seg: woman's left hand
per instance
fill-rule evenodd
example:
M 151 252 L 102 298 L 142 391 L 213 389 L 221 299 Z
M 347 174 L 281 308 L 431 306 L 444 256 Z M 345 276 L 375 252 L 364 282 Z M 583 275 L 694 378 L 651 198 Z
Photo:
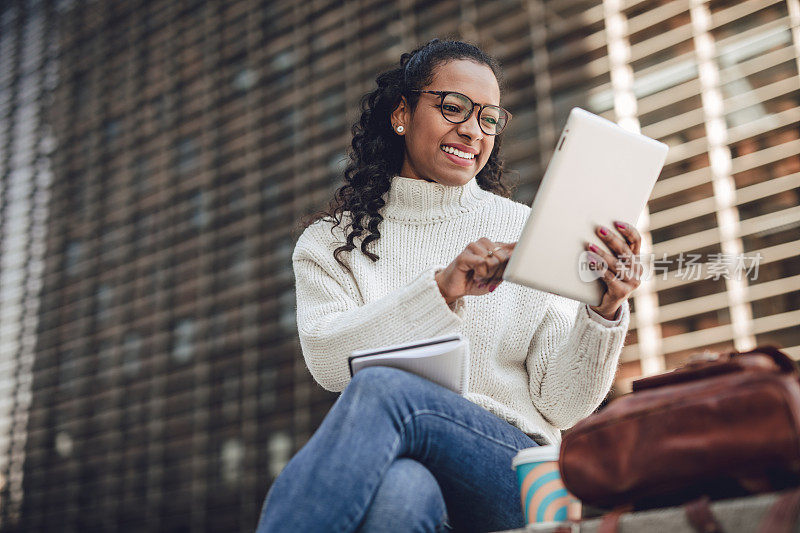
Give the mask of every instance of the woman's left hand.
M 633 225 L 616 221 L 614 223 L 622 238 L 613 233 L 609 228 L 598 226 L 596 233 L 614 254 L 608 252 L 590 243 L 585 243 L 585 247 L 591 257 L 596 260 L 601 259 L 600 264 L 608 265 L 601 278 L 607 287 L 599 306 L 590 308 L 608 320 L 615 320 L 617 312 L 622 304 L 639 285 L 643 267 L 637 259 L 641 248 L 641 236 Z

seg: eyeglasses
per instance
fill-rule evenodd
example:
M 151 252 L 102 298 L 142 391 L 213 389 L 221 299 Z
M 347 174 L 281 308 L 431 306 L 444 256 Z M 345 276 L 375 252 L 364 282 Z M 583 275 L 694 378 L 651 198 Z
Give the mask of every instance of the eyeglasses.
M 511 113 L 501 107 L 493 105 L 482 105 L 475 103 L 466 95 L 453 91 L 441 91 L 413 90 L 412 92 L 438 95 L 441 99 L 439 107 L 443 117 L 449 122 L 457 124 L 466 122 L 472 114 L 475 107 L 479 107 L 478 116 L 478 123 L 481 130 L 488 135 L 498 135 L 503 131 L 512 117 Z

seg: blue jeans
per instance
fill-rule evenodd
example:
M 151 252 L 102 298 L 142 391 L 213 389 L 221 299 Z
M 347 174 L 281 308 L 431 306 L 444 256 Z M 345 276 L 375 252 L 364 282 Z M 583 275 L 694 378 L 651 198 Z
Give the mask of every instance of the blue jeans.
M 291 460 L 275 480 L 264 502 L 257 532 L 448 531 L 496 531 L 524 527 L 518 485 L 510 463 L 517 450 L 538 445 L 519 429 L 450 390 L 404 371 L 386 367 L 370 367 L 356 374 L 337 400 L 314 435 Z

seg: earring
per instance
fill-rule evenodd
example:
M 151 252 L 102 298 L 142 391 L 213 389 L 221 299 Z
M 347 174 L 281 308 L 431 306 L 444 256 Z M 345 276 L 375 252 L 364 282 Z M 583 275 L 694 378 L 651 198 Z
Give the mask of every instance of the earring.
M 396 128 L 397 133 L 403 133 L 404 131 L 404 127 L 401 125 Z

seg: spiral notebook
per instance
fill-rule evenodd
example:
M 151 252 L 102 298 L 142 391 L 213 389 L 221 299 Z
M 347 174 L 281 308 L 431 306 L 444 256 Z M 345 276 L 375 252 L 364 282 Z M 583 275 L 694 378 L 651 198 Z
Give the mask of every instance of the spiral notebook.
M 419 340 L 408 343 L 363 350 L 354 351 L 348 359 L 351 377 L 360 370 L 372 366 L 388 366 L 404 370 L 422 377 L 452 390 L 461 395 L 466 391 L 468 380 L 469 366 L 468 362 L 469 356 L 468 341 L 458 334 Z

